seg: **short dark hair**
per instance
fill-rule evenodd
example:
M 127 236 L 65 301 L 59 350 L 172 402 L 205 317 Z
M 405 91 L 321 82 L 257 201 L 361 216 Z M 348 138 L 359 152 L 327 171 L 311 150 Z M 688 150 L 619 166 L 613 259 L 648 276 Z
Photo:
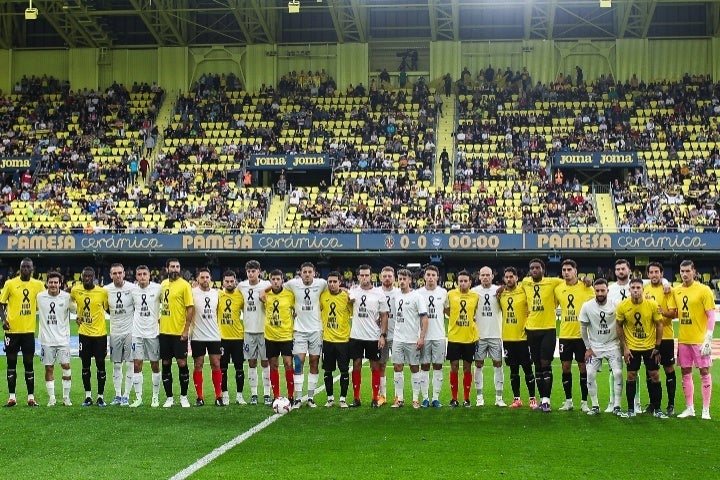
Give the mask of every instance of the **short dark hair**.
M 166 262 L 166 267 L 169 267 L 170 264 L 175 262 L 180 263 L 178 259 L 176 258 L 168 258 Z
M 223 277 L 231 277 L 235 278 L 236 277 L 236 273 L 232 270 L 227 269 L 223 274 Z
M 655 267 L 659 269 L 662 274 L 664 271 L 664 269 L 661 263 L 656 261 L 652 261 L 654 262 L 649 262 L 646 268 L 646 272 L 647 270 L 648 272 L 650 267 Z
M 642 279 L 637 277 L 633 277 L 630 281 L 629 283 L 631 284 L 636 283 L 641 283 L 639 284 L 643 285 L 643 281 Z
M 327 274 L 328 279 L 331 277 L 336 277 L 341 281 L 343 277 L 339 271 L 334 270 L 332 271 Z
M 532 265 L 534 263 L 539 263 L 544 271 L 545 271 L 545 264 L 541 259 L 537 258 L 532 258 L 528 264 L 528 265 Z
M 283 275 L 283 271 L 279 269 L 274 269 L 269 273 L 269 277 L 278 276 L 282 277 Z
M 516 276 L 518 276 L 518 272 L 516 268 L 511 266 L 504 268 L 504 273 L 508 273 L 508 272 L 513 274 Z
M 601 285 L 608 285 L 608 281 L 604 278 L 597 278 L 593 283 L 594 286 Z
M 565 259 L 561 264 L 561 266 L 569 265 L 575 269 L 576 270 L 578 269 L 577 264 L 574 260 L 570 259 Z
M 256 260 L 250 260 L 246 262 L 245 266 L 245 270 L 249 270 L 254 269 L 261 270 L 261 266 L 259 262 Z
M 47 275 L 46 280 L 48 280 L 52 278 L 58 278 L 60 283 L 62 284 L 63 280 L 63 276 L 58 272 L 54 271 L 50 271 Z

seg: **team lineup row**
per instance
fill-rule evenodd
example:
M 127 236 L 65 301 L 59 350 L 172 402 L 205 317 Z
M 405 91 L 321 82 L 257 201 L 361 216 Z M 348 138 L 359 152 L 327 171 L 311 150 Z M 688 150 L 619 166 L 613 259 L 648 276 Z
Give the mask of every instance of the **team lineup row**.
M 571 361 L 578 363 L 582 410 L 592 415 L 600 413 L 596 376 L 604 358 L 612 369 L 608 411 L 627 418 L 640 411 L 637 383 L 638 368 L 645 363 L 649 404 L 646 411 L 661 419 L 674 414 L 675 382 L 675 343 L 672 320 L 679 318 L 677 358 L 687 407 L 677 417 L 695 417 L 692 367 L 699 367 L 702 385 L 702 418 L 710 419 L 711 345 L 714 323 L 714 298 L 709 288 L 695 280 L 695 268 L 691 260 L 680 263 L 681 285 L 673 289 L 663 277 L 663 265 L 652 261 L 647 269 L 648 280 L 630 278 L 630 264 L 620 259 L 615 264 L 616 282 L 579 280 L 575 261 L 562 262 L 562 278 L 547 278 L 542 260 L 531 260 L 528 278 L 520 279 L 514 267 L 504 268 L 503 286 L 493 285 L 493 269 L 484 266 L 479 272 L 479 284 L 473 288 L 470 272 L 457 273 L 457 288 L 448 291 L 438 285 L 439 271 L 435 266 L 425 267 L 423 288 L 412 289 L 413 274 L 408 270 L 381 269 L 379 288 L 372 285 L 370 265 L 357 267 L 357 285 L 345 289 L 339 272 L 331 272 L 326 279 L 316 278 L 316 268 L 309 262 L 301 264 L 300 277 L 285 281 L 282 270 L 272 270 L 269 281 L 260 279 L 261 265 L 253 259 L 245 264 L 247 279 L 239 283 L 233 271 L 224 272 L 221 289 L 213 289 L 210 269 L 199 269 L 194 287 L 181 277 L 178 259 L 167 260 L 168 277 L 160 284 L 150 281 L 150 270 L 144 264 L 135 268 L 136 283 L 126 282 L 122 263 L 110 267 L 111 283 L 103 287 L 95 284 L 95 271 L 87 266 L 69 294 L 61 290 L 62 275 L 50 272 L 45 285 L 32 278 L 33 264 L 29 258 L 21 260 L 19 276 L 7 281 L 0 295 L 10 397 L 5 406 L 16 406 L 17 357 L 22 352 L 29 406 L 35 406 L 33 360 L 37 323 L 50 406 L 56 404 L 54 364 L 62 365 L 62 403 L 71 406 L 70 313 L 76 312 L 85 399 L 82 406 L 105 406 L 104 394 L 108 343 L 106 312 L 110 321 L 109 341 L 115 397 L 111 404 L 138 407 L 143 405 L 143 362 L 149 361 L 152 372 L 152 406 L 159 406 L 160 384 L 165 388 L 164 408 L 174 406 L 172 362 L 177 362 L 181 406 L 189 407 L 188 342 L 191 350 L 197 406 L 204 405 L 203 368 L 206 355 L 209 359 L 216 406 L 230 404 L 227 375 L 230 362 L 235 366 L 236 403 L 245 404 L 243 362 L 247 358 L 251 405 L 280 397 L 279 363 L 282 358 L 288 395 L 296 409 L 304 402 L 312 408 L 322 366 L 328 407 L 335 405 L 333 373 L 340 370 L 339 407 L 361 407 L 361 371 L 364 358 L 370 363 L 373 408 L 387 403 L 385 365 L 392 361 L 396 408 L 404 406 L 405 366 L 410 366 L 413 407 L 440 407 L 444 361 L 450 361 L 450 407 L 459 407 L 459 374 L 462 365 L 463 405 L 469 407 L 473 373 L 478 406 L 483 406 L 483 364 L 489 357 L 494 368 L 495 405 L 505 407 L 503 357 L 510 371 L 513 408 L 522 407 L 519 372 L 522 367 L 531 408 L 549 413 L 553 380 L 552 363 L 558 338 L 565 401 L 560 410 L 573 410 Z M 664 367 L 667 398 L 667 414 L 663 409 L 659 365 Z M 97 397 L 93 403 L 91 372 L 92 359 L 96 359 Z M 623 362 L 626 366 L 625 393 L 628 409 L 621 409 Z M 262 368 L 263 398 L 258 397 L 258 362 Z M 308 362 L 307 393 L 303 396 L 306 358 Z M 351 359 L 353 398 L 348 399 Z

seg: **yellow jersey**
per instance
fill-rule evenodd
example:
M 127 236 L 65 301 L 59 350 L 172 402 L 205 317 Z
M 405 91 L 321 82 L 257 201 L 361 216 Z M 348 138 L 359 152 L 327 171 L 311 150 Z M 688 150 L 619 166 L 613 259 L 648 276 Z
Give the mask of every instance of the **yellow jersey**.
M 643 288 L 645 295 L 655 300 L 657 304 L 665 310 L 670 309 L 669 302 L 671 301 L 672 293 L 665 294 L 663 285 L 655 286 L 648 282 Z M 663 339 L 674 339 L 674 332 L 672 319 L 668 318 L 663 315 Z
M 81 323 L 77 333 L 88 336 L 97 337 L 107 335 L 106 319 L 105 315 L 109 308 L 108 291 L 98 285 L 88 291 L 82 284 L 75 284 L 71 290 L 71 297 L 77 306 L 77 316 Z
M 581 337 L 579 317 L 580 309 L 585 302 L 595 297 L 594 287 L 586 286 L 584 282 L 579 281 L 575 284 L 571 286 L 564 282 L 555 288 L 555 298 L 562 310 L 560 319 L 559 338 L 564 339 L 580 339 Z
M 520 284 L 525 293 L 529 310 L 526 326 L 526 330 L 541 330 L 556 329 L 556 323 L 555 308 L 557 304 L 554 291 L 557 286 L 564 283 L 563 279 L 551 277 L 544 277 L 540 282 L 534 282 L 531 277 L 526 277 Z
M 279 294 L 272 291 L 266 292 L 265 309 L 266 317 L 264 331 L 264 335 L 267 340 L 279 342 L 289 341 L 293 341 L 293 326 L 295 297 L 292 291 L 283 287 Z
M 528 313 L 528 308 L 526 296 L 524 290 L 516 286 L 513 290 L 504 289 L 498 297 L 499 302 L 503 317 L 502 334 L 503 341 L 523 341 L 527 340 L 525 329 Z
M 241 321 L 241 312 L 244 306 L 244 299 L 241 292 L 236 289 L 229 293 L 223 289 L 218 292 L 218 308 L 217 315 L 221 337 L 221 339 L 233 340 L 244 339 L 244 327 Z
M 335 343 L 344 343 L 349 342 L 351 326 L 351 318 L 353 310 L 352 305 L 349 301 L 349 297 L 346 291 L 340 290 L 337 294 L 333 294 L 327 289 L 321 293 L 320 298 L 321 319 L 323 326 L 323 341 Z
M 455 289 L 448 292 L 447 300 L 449 308 L 448 341 L 458 343 L 468 344 L 477 342 L 479 337 L 475 320 L 475 315 L 478 305 L 480 297 L 476 292 L 470 291 L 463 293 L 459 289 Z
M 682 285 L 673 289 L 673 295 L 670 301 L 672 308 L 677 308 L 679 322 L 678 343 L 687 344 L 703 344 L 707 328 L 707 322 L 706 311 L 715 309 L 714 296 L 709 287 L 701 283 L 694 281 L 690 286 L 686 287 Z
M 641 303 L 637 304 L 633 303 L 631 298 L 627 298 L 618 305 L 616 311 L 616 321 L 621 324 L 624 332 L 626 346 L 630 349 L 639 351 L 655 349 L 656 341 L 656 322 L 662 321 L 662 316 L 658 311 L 657 303 L 653 300 L 649 299 L 644 299 Z
M 27 281 L 22 281 L 19 275 L 5 282 L 4 288 L 0 294 L 0 304 L 7 304 L 7 320 L 10 326 L 6 332 L 11 334 L 30 333 L 35 333 L 36 329 L 36 325 L 37 303 L 36 299 L 37 295 L 45 289 L 43 283 L 39 280 L 31 278 Z
M 186 326 L 187 310 L 188 307 L 194 306 L 194 302 L 191 285 L 181 277 L 173 281 L 166 279 L 161 283 L 161 304 L 159 324 L 160 326 L 159 334 L 177 335 L 181 335 Z

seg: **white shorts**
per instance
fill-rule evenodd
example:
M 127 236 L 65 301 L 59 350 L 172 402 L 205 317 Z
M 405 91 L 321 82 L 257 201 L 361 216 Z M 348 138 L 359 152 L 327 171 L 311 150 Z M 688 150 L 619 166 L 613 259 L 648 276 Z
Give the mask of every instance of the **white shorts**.
M 110 351 L 110 358 L 113 363 L 127 362 L 132 360 L 131 350 L 132 348 L 132 336 L 130 332 L 126 334 L 114 334 L 109 337 Z
M 617 371 L 622 372 L 623 371 L 622 367 L 624 363 L 622 354 L 619 348 L 613 350 L 595 351 L 593 356 L 587 364 L 588 371 L 592 371 L 593 375 L 598 371 L 601 366 L 603 359 L 607 359 L 608 364 L 613 372 Z
M 502 361 L 503 351 L 502 340 L 498 338 L 490 338 L 486 339 L 482 339 L 478 340 L 474 357 L 474 360 L 478 361 L 482 361 L 489 357 L 490 358 L 495 361 Z
M 245 332 L 244 337 L 244 356 L 246 360 L 259 359 L 263 361 L 267 361 L 264 333 L 251 333 Z
M 62 364 L 70 364 L 70 351 L 69 346 L 41 346 L 41 350 L 40 355 L 42 360 L 42 364 L 48 366 L 54 365 L 56 362 Z
M 133 360 L 147 360 L 153 362 L 159 361 L 160 357 L 159 338 L 151 338 L 133 337 L 132 348 L 133 355 Z
M 446 339 L 440 340 L 427 340 L 421 350 L 421 356 L 420 358 L 421 364 L 443 364 L 445 360 L 446 350 Z
M 293 355 L 302 354 L 306 354 L 320 356 L 322 352 L 322 332 L 294 332 L 293 339 L 293 349 L 292 351 Z
M 420 351 L 417 347 L 417 343 L 395 343 L 393 351 L 393 363 L 395 364 L 420 365 Z

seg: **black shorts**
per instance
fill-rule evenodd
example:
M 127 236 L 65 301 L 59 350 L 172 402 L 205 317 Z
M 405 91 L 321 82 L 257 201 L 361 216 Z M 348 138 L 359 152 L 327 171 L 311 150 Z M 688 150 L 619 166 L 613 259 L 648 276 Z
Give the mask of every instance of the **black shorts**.
M 578 363 L 585 363 L 585 359 L 586 347 L 584 341 L 581 339 L 564 339 L 562 337 L 559 341 L 559 357 L 562 362 L 572 362 L 573 358 Z
M 447 350 L 446 357 L 450 362 L 462 360 L 466 362 L 472 362 L 474 358 L 477 342 L 468 343 L 449 342 L 447 344 Z
M 4 351 L 9 355 L 17 355 L 21 350 L 23 355 L 24 356 L 33 356 L 35 352 L 35 339 L 34 334 L 30 332 L 31 333 L 6 333 L 4 341 Z
M 293 340 L 285 341 L 276 341 L 270 340 L 266 338 L 265 341 L 266 354 L 268 359 L 282 356 L 284 357 L 288 356 L 292 357 L 293 344 Z
M 528 343 L 525 339 L 524 341 L 503 341 L 505 362 L 507 366 L 519 366 L 531 364 Z
M 206 353 L 209 355 L 221 355 L 222 352 L 221 347 L 221 341 L 201 341 L 191 340 L 190 345 L 192 353 L 193 358 L 203 357 Z
M 675 343 L 674 339 L 662 339 L 660 349 L 661 358 L 661 362 L 660 362 L 663 367 L 667 367 L 675 365 Z
M 530 330 L 526 330 L 531 359 L 533 363 L 538 364 L 543 360 L 551 362 L 554 358 L 554 354 L 556 341 L 556 330 L 554 329 Z
M 326 371 L 333 371 L 337 368 L 342 372 L 346 372 L 349 370 L 350 352 L 349 342 L 337 343 L 324 341 L 322 351 L 322 369 Z
M 380 351 L 377 340 L 364 340 L 354 339 L 350 338 L 349 347 L 350 356 L 353 360 L 361 358 L 365 358 L 371 361 L 380 361 Z
M 652 349 L 648 350 L 631 350 L 632 357 L 630 361 L 627 365 L 627 371 L 633 371 L 637 372 L 640 368 L 641 362 L 645 364 L 646 371 L 655 371 L 659 369 L 659 366 L 651 356 Z
M 79 335 L 79 357 L 82 359 L 103 358 L 104 359 L 107 355 L 108 348 L 106 335 L 94 337 L 94 336 Z
M 160 353 L 160 357 L 162 360 L 181 359 L 186 359 L 188 351 L 188 341 L 182 341 L 180 335 L 160 334 L 159 337 Z
M 226 368 L 229 364 L 231 360 L 236 364 L 241 364 L 244 360 L 244 340 L 240 339 L 223 339 L 221 342 L 221 358 L 220 360 L 221 368 Z

